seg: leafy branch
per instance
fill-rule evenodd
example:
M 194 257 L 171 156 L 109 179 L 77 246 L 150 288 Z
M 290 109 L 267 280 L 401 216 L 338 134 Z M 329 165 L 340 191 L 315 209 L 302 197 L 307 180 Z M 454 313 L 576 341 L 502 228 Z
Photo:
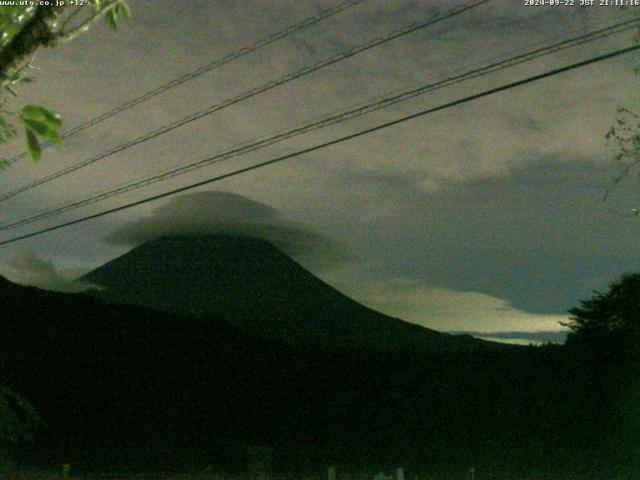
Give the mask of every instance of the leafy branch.
M 617 185 L 632 174 L 635 169 L 640 177 L 640 115 L 626 108 L 622 108 L 618 110 L 618 116 L 614 124 L 605 136 L 608 143 L 615 146 L 616 152 L 614 159 L 618 168 L 618 172 L 614 178 L 612 187 L 607 190 L 604 199 L 606 200 L 610 194 L 613 187 Z
M 39 6 L 8 6 L 0 9 L 0 96 L 6 93 L 16 97 L 18 85 L 32 80 L 25 74 L 32 65 L 33 57 L 41 47 L 52 48 L 75 39 L 103 17 L 112 28 L 116 29 L 120 19 L 129 20 L 131 16 L 131 11 L 125 0 L 90 0 L 92 8 L 47 5 Z M 59 130 L 62 125 L 59 115 L 43 107 L 28 105 L 22 109 L 18 118 L 25 134 L 27 152 L 33 161 L 38 161 L 42 155 L 41 140 L 51 140 L 61 144 Z M 17 134 L 15 126 L 8 118 L 10 113 L 0 108 L 0 144 L 5 143 Z M 0 159 L 0 169 L 8 167 L 8 161 Z

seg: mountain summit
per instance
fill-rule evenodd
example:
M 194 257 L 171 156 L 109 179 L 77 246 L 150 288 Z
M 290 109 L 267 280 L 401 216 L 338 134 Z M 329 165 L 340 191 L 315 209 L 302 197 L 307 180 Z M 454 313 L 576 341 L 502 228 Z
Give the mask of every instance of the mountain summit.
M 230 235 L 165 237 L 145 243 L 85 275 L 82 279 L 105 288 L 96 295 L 116 302 L 139 304 L 185 315 L 201 317 L 217 316 L 225 319 L 249 333 L 263 338 L 295 344 L 310 344 L 379 349 L 451 349 L 474 343 L 472 338 L 444 334 L 390 317 L 363 306 L 317 278 L 266 240 Z

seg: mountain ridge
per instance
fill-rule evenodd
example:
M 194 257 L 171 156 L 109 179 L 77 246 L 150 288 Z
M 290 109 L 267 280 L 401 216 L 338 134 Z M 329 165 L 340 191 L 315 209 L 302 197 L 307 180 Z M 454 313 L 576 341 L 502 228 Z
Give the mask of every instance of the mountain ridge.
M 224 318 L 248 333 L 262 338 L 296 344 L 311 344 L 390 349 L 397 348 L 419 349 L 430 348 L 442 349 L 468 347 L 481 342 L 466 336 L 454 336 L 419 326 L 385 315 L 358 303 L 319 279 L 266 240 L 249 237 L 227 235 L 201 236 L 164 237 L 142 244 L 80 278 L 103 288 L 94 295 L 117 302 L 139 304 L 178 314 L 203 317 L 214 315 Z
M 220 468 L 245 468 L 247 446 L 264 445 L 274 447 L 276 466 L 318 470 L 329 463 L 343 466 L 401 465 L 462 472 L 472 463 L 487 472 L 501 465 L 572 468 L 601 447 L 593 443 L 592 428 L 610 405 L 594 405 L 584 393 L 593 379 L 576 377 L 576 364 L 564 347 L 498 349 L 484 348 L 413 352 L 368 350 L 310 345 L 287 345 L 253 337 L 218 318 L 190 318 L 139 306 L 112 303 L 83 293 L 61 293 L 16 285 L 0 279 L 0 381 L 34 405 L 47 425 L 24 456 L 25 462 L 57 466 L 64 462 L 91 471 L 161 468 L 201 469 L 210 464 Z

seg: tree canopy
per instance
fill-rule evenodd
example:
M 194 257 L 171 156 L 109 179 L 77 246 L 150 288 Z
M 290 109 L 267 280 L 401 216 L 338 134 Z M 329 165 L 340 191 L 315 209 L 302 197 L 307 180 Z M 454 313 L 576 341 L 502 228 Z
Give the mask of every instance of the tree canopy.
M 607 292 L 603 293 L 596 292 L 592 298 L 582 301 L 579 307 L 573 308 L 568 312 L 572 315 L 569 321 L 564 324 L 570 328 L 571 332 L 567 340 L 568 344 L 579 343 L 595 346 L 606 346 L 617 349 L 628 347 L 637 349 L 640 345 L 640 273 L 626 274 L 612 284 Z

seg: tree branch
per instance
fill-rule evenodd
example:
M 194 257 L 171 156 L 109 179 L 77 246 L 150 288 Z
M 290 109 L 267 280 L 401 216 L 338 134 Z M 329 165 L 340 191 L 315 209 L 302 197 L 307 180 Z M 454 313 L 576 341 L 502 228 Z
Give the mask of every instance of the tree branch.
M 111 0 L 106 2 L 103 7 L 85 20 L 79 25 L 70 31 L 66 33 L 62 31 L 55 35 L 52 40 L 52 45 L 58 45 L 73 40 L 79 35 L 85 32 L 107 12 L 111 9 L 115 7 L 119 0 Z
M 10 83 L 16 71 L 19 70 L 26 60 L 32 56 L 39 47 L 50 45 L 53 38 L 51 26 L 64 7 L 46 6 L 39 6 L 32 17 L 23 27 L 0 52 L 0 87 L 4 87 Z
M 58 32 L 62 32 L 71 21 L 74 17 L 82 11 L 81 8 L 75 8 L 73 12 L 65 18 L 61 25 Z

